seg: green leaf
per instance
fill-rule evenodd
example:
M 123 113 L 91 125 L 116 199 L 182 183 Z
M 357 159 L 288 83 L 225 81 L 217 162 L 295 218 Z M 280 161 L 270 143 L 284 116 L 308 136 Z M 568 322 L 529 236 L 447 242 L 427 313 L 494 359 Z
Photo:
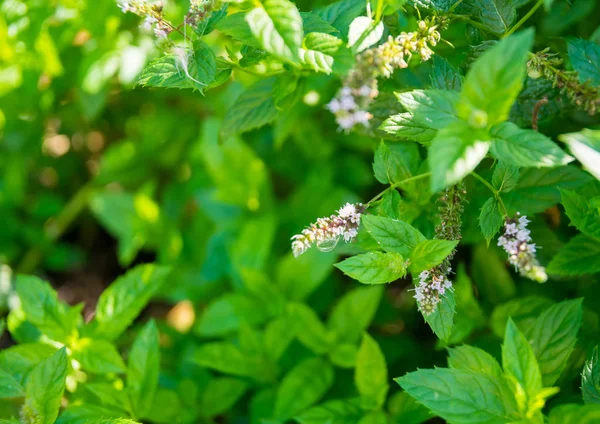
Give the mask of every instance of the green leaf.
M 573 191 L 566 190 L 562 189 L 561 192 L 562 203 L 565 208 L 565 212 L 570 219 L 572 224 L 583 233 L 591 237 L 600 238 L 600 208 L 593 208 L 590 204 L 589 199 Z
M 329 389 L 333 383 L 334 375 L 333 369 L 329 363 L 321 358 L 310 358 L 298 363 L 283 379 L 277 391 L 277 395 L 274 414 L 277 419 L 286 419 L 296 415 L 312 405 L 320 399 Z
M 366 6 L 365 2 L 361 0 L 340 0 L 322 8 L 316 9 L 314 13 L 315 13 L 334 27 L 339 30 L 342 36 L 344 37 L 348 34 L 350 23 L 358 16 L 364 13 Z
M 583 399 L 586 404 L 600 404 L 600 363 L 598 351 L 598 346 L 596 346 L 593 351 L 590 359 L 585 364 L 582 374 L 581 386 Z
M 288 312 L 294 320 L 296 324 L 298 340 L 309 349 L 318 354 L 326 353 L 331 347 L 333 343 L 333 337 L 327 330 L 317 315 L 312 309 L 305 305 L 300 303 L 290 303 L 288 306 Z
M 436 192 L 460 181 L 477 167 L 488 151 L 490 144 L 490 137 L 485 131 L 473 129 L 463 121 L 457 121 L 437 133 L 429 148 L 428 162 L 431 173 L 431 192 Z
M 68 370 L 68 361 L 66 352 L 66 348 L 63 347 L 51 356 L 38 364 L 33 370 L 29 376 L 25 387 L 26 393 L 26 398 L 21 410 L 21 418 L 28 417 L 23 421 L 43 424 L 54 424 L 58 415 L 62 397 L 65 389 L 65 382 Z
M 145 307 L 149 301 L 162 287 L 170 271 L 168 267 L 147 264 L 135 267 L 116 280 L 101 294 L 97 304 L 95 318 L 93 322 L 95 326 L 93 333 L 95 337 L 110 340 L 116 339 L 133 321 Z
M 582 299 L 576 299 L 561 302 L 551 307 L 545 311 L 537 318 L 533 327 L 527 334 L 528 339 L 532 341 L 532 346 L 540 367 L 544 386 L 548 387 L 555 383 L 564 368 L 577 340 L 577 333 L 581 324 L 583 312 Z
M 486 240 L 488 246 L 491 241 L 499 230 L 503 223 L 503 217 L 499 207 L 499 203 L 496 197 L 490 197 L 484 204 L 481 209 L 481 212 L 479 218 L 479 225 Z
M 540 408 L 535 403 L 536 397 L 542 388 L 542 378 L 538 364 L 532 348 L 526 338 L 519 330 L 514 322 L 509 318 L 502 348 L 502 359 L 503 367 L 516 398 L 520 411 L 527 413 Z
M 562 275 L 575 275 L 592 274 L 600 272 L 600 240 L 581 234 L 572 238 L 552 259 L 547 268 L 547 272 L 551 274 Z
M 555 407 L 551 410 L 548 419 L 548 424 L 594 424 L 600 421 L 600 406 L 598 405 L 563 404 Z
M 263 372 L 263 369 L 255 358 L 247 356 L 234 344 L 226 342 L 212 342 L 210 343 L 205 343 L 192 350 L 188 353 L 190 361 L 202 367 L 223 373 L 232 375 L 248 377 L 262 377 L 258 374 Z M 264 378 L 271 378 L 265 372 Z
M 118 351 L 112 343 L 104 340 L 98 340 L 87 338 L 82 338 L 77 341 L 75 345 L 71 346 L 73 358 L 80 362 L 84 371 L 98 374 L 117 373 L 121 373 L 125 371 L 126 367 Z
M 379 42 L 383 34 L 384 28 L 383 22 L 378 22 L 376 25 L 374 20 L 367 16 L 357 16 L 350 24 L 348 34 L 348 46 L 353 48 L 358 53 Z M 357 44 L 360 40 L 360 44 L 358 46 L 354 47 Z
M 78 405 L 70 405 L 60 416 L 56 422 L 56 424 L 96 424 L 100 423 L 129 424 L 137 424 L 133 421 L 122 419 L 116 419 L 106 418 L 114 415 L 115 410 L 91 404 L 80 404 Z
M 288 314 L 275 319 L 270 322 L 267 325 L 264 332 L 264 350 L 268 356 L 273 362 L 277 362 L 279 360 L 296 337 L 297 330 L 297 322 Z
M 415 150 L 403 144 L 392 145 L 391 147 L 387 145 L 382 141 L 375 153 L 373 167 L 376 179 L 383 184 L 392 183 L 396 183 L 411 177 L 416 169 L 415 165 L 419 160 Z M 407 189 L 410 187 L 404 186 L 403 189 Z
M 492 127 L 491 132 L 492 139 L 491 152 L 494 157 L 508 164 L 520 167 L 553 167 L 567 164 L 574 159 L 565 153 L 551 139 L 536 131 L 532 130 L 522 129 L 510 122 L 504 122 Z
M 365 284 L 382 284 L 394 281 L 405 276 L 407 267 L 406 262 L 401 255 L 396 253 L 370 252 L 354 256 L 334 265 L 347 275 Z
M 484 375 L 496 381 L 501 382 L 504 378 L 504 374 L 497 360 L 487 352 L 479 348 L 467 345 L 462 345 L 448 350 L 449 355 L 448 360 L 448 366 L 454 369 L 473 372 L 477 374 Z
M 246 16 L 246 20 L 254 37 L 260 42 L 262 48 L 282 60 L 293 62 L 298 62 L 300 58 L 298 53 L 302 43 L 303 35 L 302 18 L 298 10 L 294 4 L 288 0 L 263 0 L 262 6 L 251 10 Z
M 51 339 L 63 342 L 67 342 L 71 338 L 78 334 L 77 326 L 81 323 L 82 319 L 80 314 L 81 308 L 71 308 L 58 300 L 57 295 L 53 288 L 46 282 L 34 276 L 30 276 L 18 275 L 16 279 L 15 288 L 20 301 L 21 307 L 25 313 L 25 318 L 32 324 L 37 327 L 40 331 Z
M 205 42 L 198 42 L 194 47 L 194 51 L 181 49 L 175 54 L 169 54 L 161 56 L 148 64 L 144 69 L 138 80 L 138 85 L 149 87 L 174 88 L 184 89 L 189 88 L 203 92 L 214 81 L 216 73 L 216 58 L 211 48 Z
M 312 32 L 307 34 L 304 38 L 303 45 L 306 49 L 318 51 L 330 55 L 336 53 L 339 48 L 343 43 L 341 39 L 333 35 L 327 33 L 317 32 Z
M 454 67 L 444 58 L 437 55 L 432 56 L 432 69 L 430 77 L 432 88 L 436 89 L 445 90 L 460 91 L 462 87 L 462 82 L 463 78 L 458 69 Z
M 512 299 L 507 302 L 497 306 L 493 311 L 490 322 L 490 326 L 496 336 L 500 338 L 504 336 L 506 326 L 509 318 L 510 318 L 517 324 L 519 328 L 527 334 L 529 329 L 533 327 L 535 321 L 540 314 L 555 303 L 547 298 L 535 296 L 525 296 Z
M 239 379 L 228 377 L 220 377 L 210 380 L 204 389 L 200 397 L 198 408 L 203 417 L 213 417 L 219 415 L 233 407 L 238 400 L 244 395 L 248 387 L 247 383 Z
M 10 374 L 18 381 L 23 384 L 28 373 L 38 364 L 43 360 L 49 357 L 56 352 L 56 348 L 43 343 L 26 343 L 11 346 L 0 351 L 0 369 Z
M 589 82 L 592 86 L 600 86 L 600 47 L 597 43 L 579 38 L 578 38 L 568 40 L 568 50 L 569 58 L 573 67 L 579 73 L 579 80 L 583 83 Z
M 413 274 L 417 274 L 424 270 L 428 270 L 442 263 L 455 249 L 458 244 L 458 240 L 426 240 L 419 243 L 414 249 L 410 257 L 410 269 Z
M 514 408 L 504 397 L 500 385 L 496 380 L 485 375 L 463 370 L 438 368 L 430 370 L 424 369 L 409 373 L 402 377 L 396 378 L 395 381 L 407 392 L 419 402 L 431 409 L 435 414 L 452 423 L 474 423 L 499 424 L 515 421 Z
M 329 74 L 333 71 L 334 58 L 331 56 L 322 52 L 314 50 L 310 50 L 300 49 L 299 51 L 300 61 L 306 68 L 314 70 L 316 72 L 321 72 Z
M 216 29 L 233 38 L 243 43 L 256 49 L 263 51 L 261 43 L 255 39 L 246 19 L 246 15 L 243 11 L 238 13 L 230 14 L 216 24 Z
M 338 342 L 342 341 L 350 343 L 357 342 L 361 336 L 362 332 L 369 326 L 378 308 L 383 292 L 383 286 L 372 286 L 368 287 L 359 287 L 345 294 L 335 306 L 329 318 L 328 324 L 328 328 L 336 333 Z
M 335 365 L 342 368 L 354 368 L 356 365 L 358 351 L 358 347 L 354 344 L 346 343 L 340 343 L 335 345 L 329 353 L 328 356 L 331 362 Z
M 403 392 L 397 392 L 390 397 L 388 404 L 391 418 L 390 422 L 396 424 L 420 424 L 429 420 L 433 417 L 432 413 L 424 406 L 416 401 L 407 392 L 401 391 Z
M 485 30 L 493 33 L 497 35 L 501 35 L 507 32 L 515 21 L 516 13 L 514 2 L 509 0 L 467 0 L 459 6 L 459 11 L 472 15 L 475 19 L 483 24 Z
M 505 38 L 481 55 L 472 66 L 465 79 L 457 106 L 458 116 L 477 127 L 483 127 L 493 125 L 504 121 L 508 118 L 511 107 L 522 88 L 526 73 L 526 63 L 528 53 L 533 43 L 534 34 L 533 30 L 529 29 Z
M 572 190 L 580 187 L 591 180 L 591 177 L 579 169 L 571 165 L 561 167 L 536 169 L 530 168 L 522 170 L 518 186 L 510 192 L 502 195 L 503 200 L 510 213 L 518 211 L 522 214 L 531 214 L 542 212 L 548 208 L 558 203 L 561 197 L 559 189 L 568 189 Z
M 399 115 L 392 116 L 383 123 L 380 129 L 402 139 L 413 139 L 422 143 L 426 143 L 433 139 L 438 130 L 442 129 L 458 121 L 455 105 L 459 97 L 456 92 L 443 90 L 415 90 L 410 92 L 396 93 L 399 101 L 407 112 Z
M 518 167 L 499 161 L 494 168 L 494 171 L 492 179 L 492 183 L 494 187 L 500 192 L 509 192 L 517 186 L 519 179 L 520 173 Z
M 323 33 L 330 34 L 335 34 L 340 32 L 320 16 L 313 12 L 300 12 L 303 21 L 303 25 L 304 33 L 307 35 L 313 32 Z
M 593 175 L 596 179 L 600 180 L 600 131 L 584 129 L 580 132 L 560 135 L 558 138 L 567 144 L 571 153 L 584 165 L 585 169 Z
M 392 253 L 398 253 L 405 257 L 409 257 L 413 249 L 421 242 L 427 240 L 419 231 L 406 222 L 398 220 L 370 215 L 362 215 L 362 221 L 363 225 L 367 231 L 385 251 Z
M 0 369 L 0 399 L 7 398 L 22 397 L 25 393 L 24 389 L 19 382 L 12 375 L 7 372 Z
M 424 315 L 425 320 L 438 338 L 445 342 L 449 341 L 454 323 L 454 317 L 456 310 L 456 302 L 454 293 L 448 290 L 442 298 L 435 311 L 428 315 Z
M 222 126 L 222 135 L 225 137 L 238 133 L 248 131 L 262 126 L 274 120 L 277 115 L 277 111 L 272 93 L 275 78 L 269 78 L 260 81 L 249 87 L 241 94 L 229 109 L 226 114 Z
M 330 400 L 319 405 L 311 408 L 293 418 L 301 424 L 356 424 L 359 420 L 363 413 L 363 410 L 358 399 L 350 399 L 348 400 Z
M 355 384 L 366 408 L 371 409 L 375 409 L 381 407 L 385 401 L 389 386 L 387 380 L 388 376 L 385 358 L 377 342 L 366 333 L 364 333 L 360 347 L 357 354 L 355 374 Z
M 375 411 L 368 412 L 361 418 L 358 424 L 388 424 L 388 419 L 385 412 L 380 410 L 373 410 Z
M 128 358 L 127 377 L 127 389 L 131 406 L 135 415 L 139 417 L 147 417 L 152 405 L 158 384 L 160 366 L 159 333 L 154 321 L 149 321 L 138 334 L 133 344 Z

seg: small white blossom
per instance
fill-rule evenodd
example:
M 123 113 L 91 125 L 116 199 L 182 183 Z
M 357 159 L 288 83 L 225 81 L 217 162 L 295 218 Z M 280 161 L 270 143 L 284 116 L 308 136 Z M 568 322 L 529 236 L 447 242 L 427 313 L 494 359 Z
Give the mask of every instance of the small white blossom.
M 357 106 L 353 96 L 351 95 L 344 95 L 339 98 L 340 105 L 340 109 L 342 110 L 349 111 L 353 109 Z
M 149 16 L 147 17 L 146 17 L 142 25 L 143 28 L 147 30 L 151 30 L 153 25 L 158 21 L 155 17 Z
M 340 102 L 337 98 L 333 98 L 327 105 L 327 109 L 330 111 L 335 114 L 337 112 L 341 110 L 341 106 Z
M 320 218 L 299 234 L 295 235 L 291 238 L 292 242 L 292 251 L 296 257 L 303 253 L 314 244 L 322 251 L 328 251 L 334 248 L 341 237 L 346 242 L 350 242 L 357 236 L 360 223 L 360 218 L 362 211 L 362 204 L 353 204 L 347 203 L 337 211 L 337 214 L 326 217 Z
M 156 37 L 161 38 L 167 38 L 168 34 L 166 30 L 162 28 L 158 27 L 154 29 L 154 33 Z

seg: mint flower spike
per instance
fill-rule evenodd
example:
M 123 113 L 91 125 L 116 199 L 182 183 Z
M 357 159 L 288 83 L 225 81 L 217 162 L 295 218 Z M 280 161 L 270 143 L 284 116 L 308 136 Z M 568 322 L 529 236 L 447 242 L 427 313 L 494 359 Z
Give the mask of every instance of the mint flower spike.
M 418 309 L 425 315 L 429 315 L 437 310 L 437 305 L 442 301 L 441 296 L 445 296 L 446 290 L 452 290 L 452 283 L 444 273 L 440 272 L 440 268 L 434 268 L 433 270 L 421 272 L 419 276 L 419 284 L 414 290 L 416 294 L 413 297 L 417 300 Z M 450 274 L 451 268 L 449 266 L 445 271 Z
M 403 32 L 395 38 L 391 36 L 381 45 L 366 50 L 357 56 L 354 65 L 343 82 L 343 86 L 338 92 L 333 100 L 326 106 L 334 115 L 340 130 L 349 131 L 358 125 L 369 127 L 369 121 L 373 117 L 368 111 L 368 107 L 379 94 L 377 78 L 381 77 L 390 78 L 396 69 L 406 68 L 413 54 L 417 54 L 421 57 L 421 61 L 428 61 L 434 52 L 430 47 L 436 45 L 442 38 L 437 28 L 444 27 L 445 23 L 439 24 L 435 17 L 418 21 L 418 29 L 413 32 Z
M 328 217 L 318 218 L 316 222 L 311 224 L 299 234 L 295 235 L 291 238 L 292 242 L 292 250 L 295 257 L 300 256 L 314 244 L 320 251 L 327 252 L 333 250 L 341 237 L 346 242 L 350 242 L 357 236 L 361 215 L 364 211 L 364 207 L 361 203 L 353 204 L 347 203 L 336 212 L 338 213 Z
M 536 244 L 531 242 L 530 230 L 526 228 L 529 222 L 526 216 L 520 216 L 518 212 L 516 217 L 505 221 L 504 230 L 504 234 L 498 238 L 498 246 L 501 246 L 508 254 L 509 261 L 521 275 L 539 283 L 543 283 L 547 281 L 547 275 L 544 267 L 539 264 L 536 257 Z

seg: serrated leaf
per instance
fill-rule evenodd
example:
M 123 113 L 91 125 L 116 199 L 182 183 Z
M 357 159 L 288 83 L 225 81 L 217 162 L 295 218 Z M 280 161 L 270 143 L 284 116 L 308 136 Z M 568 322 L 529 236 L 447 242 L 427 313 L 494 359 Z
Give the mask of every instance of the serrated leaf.
M 386 360 L 377 342 L 365 332 L 356 358 L 355 381 L 356 386 L 360 395 L 363 400 L 363 405 L 369 409 L 381 407 L 385 400 L 388 389 Z
M 262 50 L 262 44 L 254 38 L 254 36 L 245 18 L 247 16 L 243 11 L 238 13 L 230 14 L 216 24 L 216 29 L 233 38 L 253 48 Z
M 582 319 L 583 312 L 582 299 L 575 299 L 561 302 L 544 311 L 536 320 L 533 327 L 527 334 L 529 340 L 531 340 L 533 349 L 539 364 L 544 386 L 548 387 L 555 383 L 564 368 L 577 340 L 577 335 Z
M 465 78 L 459 100 L 456 106 L 459 117 L 479 127 L 483 127 L 496 124 L 504 121 L 508 118 L 510 110 L 522 87 L 526 74 L 526 63 L 529 51 L 533 43 L 534 31 L 529 29 L 512 35 L 502 40 L 480 56 L 471 67 Z
M 453 423 L 474 423 L 499 424 L 515 421 L 514 407 L 503 398 L 503 393 L 498 383 L 488 376 L 468 371 L 440 368 L 434 369 L 424 369 L 409 373 L 402 377 L 396 378 L 395 381 L 407 392 L 419 402 L 425 405 L 437 415 Z
M 479 348 L 467 345 L 463 345 L 448 349 L 448 367 L 455 369 L 469 371 L 479 374 L 485 375 L 497 381 L 503 380 L 504 374 L 497 360 L 487 352 Z
M 365 284 L 383 284 L 391 282 L 403 277 L 406 273 L 406 262 L 402 256 L 396 253 L 370 252 L 354 256 L 334 265 L 347 275 Z
M 417 274 L 425 270 L 428 270 L 442 263 L 455 249 L 458 244 L 458 240 L 425 240 L 416 245 L 410 256 L 410 269 L 413 274 Z
M 565 208 L 565 212 L 570 219 L 572 224 L 583 233 L 589 236 L 600 239 L 600 209 L 592 207 L 590 204 L 589 199 L 576 192 L 567 190 L 561 190 L 562 203 Z
M 431 84 L 433 89 L 460 91 L 462 87 L 462 82 L 463 78 L 458 69 L 454 67 L 444 58 L 437 55 L 432 56 L 432 71 L 430 75 Z
M 65 389 L 65 382 L 68 370 L 68 361 L 66 352 L 66 348 L 63 347 L 51 356 L 38 364 L 32 371 L 28 377 L 27 382 L 25 387 L 26 393 L 25 401 L 20 412 L 22 416 L 36 417 L 36 423 L 45 424 L 54 424 L 58 415 L 62 397 Z
M 547 272 L 551 274 L 562 275 L 577 275 L 592 274 L 600 272 L 600 240 L 581 234 L 574 237 L 556 254 L 548 265 Z
M 501 192 L 509 192 L 517 186 L 519 179 L 520 173 L 518 167 L 499 161 L 494 168 L 492 179 L 492 184 L 494 188 Z
M 466 122 L 457 121 L 437 133 L 429 148 L 428 162 L 431 173 L 431 191 L 436 192 L 460 181 L 477 167 L 488 151 L 490 145 L 489 136 L 485 131 L 472 129 Z
M 532 168 L 522 169 L 518 186 L 510 192 L 502 195 L 502 197 L 510 213 L 518 211 L 522 214 L 531 214 L 541 212 L 560 202 L 560 193 L 559 189 L 568 189 L 572 190 L 582 186 L 593 179 L 589 175 L 577 168 L 571 165 L 561 167 L 536 169 Z
M 185 89 L 190 88 L 202 92 L 214 81 L 216 73 L 216 58 L 210 47 L 205 42 L 198 42 L 194 47 L 194 51 L 182 49 L 175 54 L 164 55 L 148 64 L 144 69 L 138 80 L 138 85 L 150 87 L 173 88 Z
M 93 333 L 95 337 L 110 340 L 116 339 L 133 321 L 156 293 L 160 290 L 170 271 L 168 267 L 147 264 L 135 267 L 116 280 L 101 294 L 97 304 L 95 317 L 93 322 L 94 328 Z
M 296 62 L 300 61 L 299 52 L 304 34 L 302 24 L 302 19 L 298 10 L 294 4 L 288 0 L 264 0 L 261 7 L 256 8 L 250 11 L 246 16 L 246 20 L 254 37 L 258 40 L 262 48 L 282 60 L 292 62 Z
M 442 90 L 413 90 L 413 91 L 401 93 L 396 93 L 398 100 L 407 111 L 406 113 L 392 116 L 381 125 L 380 129 L 401 138 L 415 139 L 420 142 L 425 143 L 431 140 L 438 130 L 442 129 L 459 120 L 456 115 L 455 104 L 458 99 L 458 94 L 452 91 Z
M 96 340 L 88 338 L 80 338 L 72 349 L 72 357 L 81 363 L 82 368 L 86 372 L 101 374 L 114 373 L 120 373 L 125 371 L 125 365 L 119 353 L 113 344 L 105 340 Z
M 324 53 L 328 55 L 335 54 L 339 48 L 344 42 L 339 38 L 330 34 L 319 32 L 311 32 L 304 37 L 303 45 L 306 49 L 318 51 Z
M 580 132 L 561 135 L 557 138 L 567 144 L 571 152 L 596 179 L 600 180 L 600 131 L 584 129 Z
M 334 58 L 331 56 L 322 52 L 314 50 L 310 50 L 300 49 L 299 54 L 301 63 L 306 67 L 315 71 L 316 72 L 321 72 L 329 74 L 333 71 Z
M 478 21 L 484 25 L 485 30 L 489 31 L 497 35 L 501 35 L 507 32 L 515 21 L 516 15 L 516 11 L 514 2 L 510 0 L 467 0 L 458 7 L 459 11 L 473 16 Z
M 455 296 L 453 291 L 447 291 L 444 296 L 441 297 L 441 301 L 437 306 L 436 310 L 432 313 L 424 316 L 425 320 L 438 338 L 447 343 L 451 335 L 454 324 L 454 318 L 456 311 L 456 303 Z
M 300 12 L 303 21 L 303 25 L 304 33 L 307 35 L 313 32 L 323 33 L 330 34 L 335 34 L 340 32 L 329 23 L 317 14 L 313 12 Z
M 249 87 L 240 95 L 227 112 L 224 119 L 222 127 L 222 134 L 224 137 L 258 128 L 274 120 L 277 115 L 277 111 L 272 92 L 275 78 L 270 78 L 260 81 Z
M 397 144 L 389 146 L 382 141 L 375 153 L 373 167 L 374 173 L 377 180 L 383 184 L 392 183 L 397 183 L 412 176 L 417 167 L 416 165 L 419 161 L 419 155 L 417 149 L 410 149 L 416 145 Z M 409 191 L 407 185 L 401 188 Z
M 358 53 L 379 42 L 383 34 L 384 28 L 382 20 L 375 25 L 375 21 L 369 17 L 365 16 L 359 16 L 354 19 L 349 26 L 348 37 L 348 46 L 352 47 L 360 41 L 360 44 L 354 49 Z
M 393 253 L 398 253 L 403 256 L 409 257 L 413 249 L 421 242 L 427 240 L 419 231 L 406 222 L 398 220 L 370 215 L 362 215 L 362 223 L 367 231 L 377 242 L 384 250 Z
M 531 346 L 525 337 L 519 330 L 513 321 L 509 318 L 502 347 L 502 361 L 504 371 L 515 395 L 519 408 L 522 412 L 529 413 L 538 408 L 535 404 L 535 399 L 542 388 L 542 376 L 535 355 Z
M 491 317 L 490 326 L 494 334 L 500 338 L 504 336 L 506 325 L 510 317 L 520 328 L 527 335 L 528 329 L 532 328 L 537 317 L 544 311 L 555 303 L 551 300 L 543 297 L 535 296 L 525 296 L 512 299 L 496 307 L 493 312 Z
M 593 41 L 586 40 L 579 38 L 573 38 L 568 40 L 568 51 L 570 62 L 577 72 L 580 80 L 583 83 L 589 82 L 592 86 L 600 86 L 600 45 L 599 45 Z
M 586 404 L 600 404 L 600 361 L 598 351 L 598 345 L 594 349 L 590 358 L 585 364 L 582 374 L 581 386 L 583 399 Z
M 508 164 L 520 167 L 554 167 L 567 164 L 574 159 L 565 153 L 551 139 L 536 131 L 532 130 L 522 129 L 510 122 L 504 122 L 492 127 L 490 134 L 492 138 L 491 152 L 494 157 Z
M 332 385 L 334 377 L 333 369 L 329 363 L 321 358 L 311 358 L 298 363 L 283 379 L 277 391 L 274 414 L 278 419 L 285 419 L 296 415 L 311 406 L 321 398 Z
M 481 212 L 479 218 L 479 225 L 488 245 L 502 226 L 504 220 L 501 213 L 498 200 L 494 197 L 490 197 L 484 204 L 481 209 Z
M 318 8 L 313 12 L 315 13 L 334 27 L 339 30 L 343 38 L 347 36 L 350 24 L 356 17 L 364 13 L 366 6 L 365 2 L 361 0 L 340 0 L 322 8 Z
M 157 388 L 160 368 L 159 334 L 154 321 L 149 321 L 138 334 L 133 344 L 129 355 L 127 367 L 127 390 L 133 411 L 137 417 L 147 417 L 152 405 Z

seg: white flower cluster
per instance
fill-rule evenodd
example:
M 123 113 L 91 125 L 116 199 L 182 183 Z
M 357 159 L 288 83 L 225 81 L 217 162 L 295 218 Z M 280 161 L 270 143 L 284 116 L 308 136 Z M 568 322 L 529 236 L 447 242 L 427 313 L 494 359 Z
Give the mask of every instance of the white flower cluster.
M 424 271 L 420 273 L 418 286 L 414 289 L 415 293 L 414 297 L 417 301 L 419 310 L 425 315 L 429 315 L 437 310 L 437 306 L 441 301 L 441 296 L 444 296 L 447 290 L 452 290 L 452 282 L 442 273 L 438 273 L 436 269 L 429 271 Z M 447 272 L 451 272 L 451 268 L 448 268 Z
M 336 245 L 341 237 L 346 242 L 352 241 L 357 236 L 360 223 L 360 217 L 363 210 L 362 204 L 352 204 L 348 203 L 337 211 L 337 214 L 322 218 L 318 218 L 315 224 L 313 223 L 299 234 L 292 236 L 292 249 L 294 256 L 298 257 L 314 244 L 322 251 L 331 251 Z
M 504 227 L 504 234 L 498 238 L 498 246 L 501 246 L 508 254 L 509 261 L 521 275 L 538 282 L 542 283 L 547 280 L 547 275 L 544 268 L 539 263 L 536 258 L 536 244 L 531 242 L 530 230 L 526 228 L 529 222 L 526 216 L 522 216 L 517 218 L 506 220 Z
M 423 61 L 428 61 L 433 53 L 429 45 L 435 46 L 441 38 L 435 19 L 419 20 L 417 32 L 403 32 L 396 37 L 389 36 L 388 40 L 382 44 L 367 50 L 357 56 L 355 64 L 345 79 L 341 89 L 327 107 L 335 116 L 339 128 L 345 131 L 349 131 L 357 125 L 369 126 L 369 120 L 373 117 L 368 111 L 369 106 L 378 95 L 378 85 L 377 78 L 382 77 L 389 78 L 396 69 L 406 68 L 413 54 L 418 53 Z
M 359 104 L 363 104 L 366 99 L 372 100 L 378 95 L 377 88 L 373 89 L 365 84 L 357 89 L 353 89 L 349 87 L 343 87 L 338 94 L 338 97 L 334 98 L 327 104 L 327 108 L 336 116 L 336 121 L 341 129 L 346 130 L 352 129 L 355 125 L 360 124 L 368 127 L 369 121 L 372 117 L 370 113 L 360 108 Z
M 145 18 L 141 26 L 141 27 L 147 30 L 153 30 L 156 37 L 165 39 L 173 29 L 163 18 L 163 6 L 162 2 L 156 2 L 152 3 L 146 0 L 128 0 L 119 3 L 118 5 L 123 13 L 130 12 Z

